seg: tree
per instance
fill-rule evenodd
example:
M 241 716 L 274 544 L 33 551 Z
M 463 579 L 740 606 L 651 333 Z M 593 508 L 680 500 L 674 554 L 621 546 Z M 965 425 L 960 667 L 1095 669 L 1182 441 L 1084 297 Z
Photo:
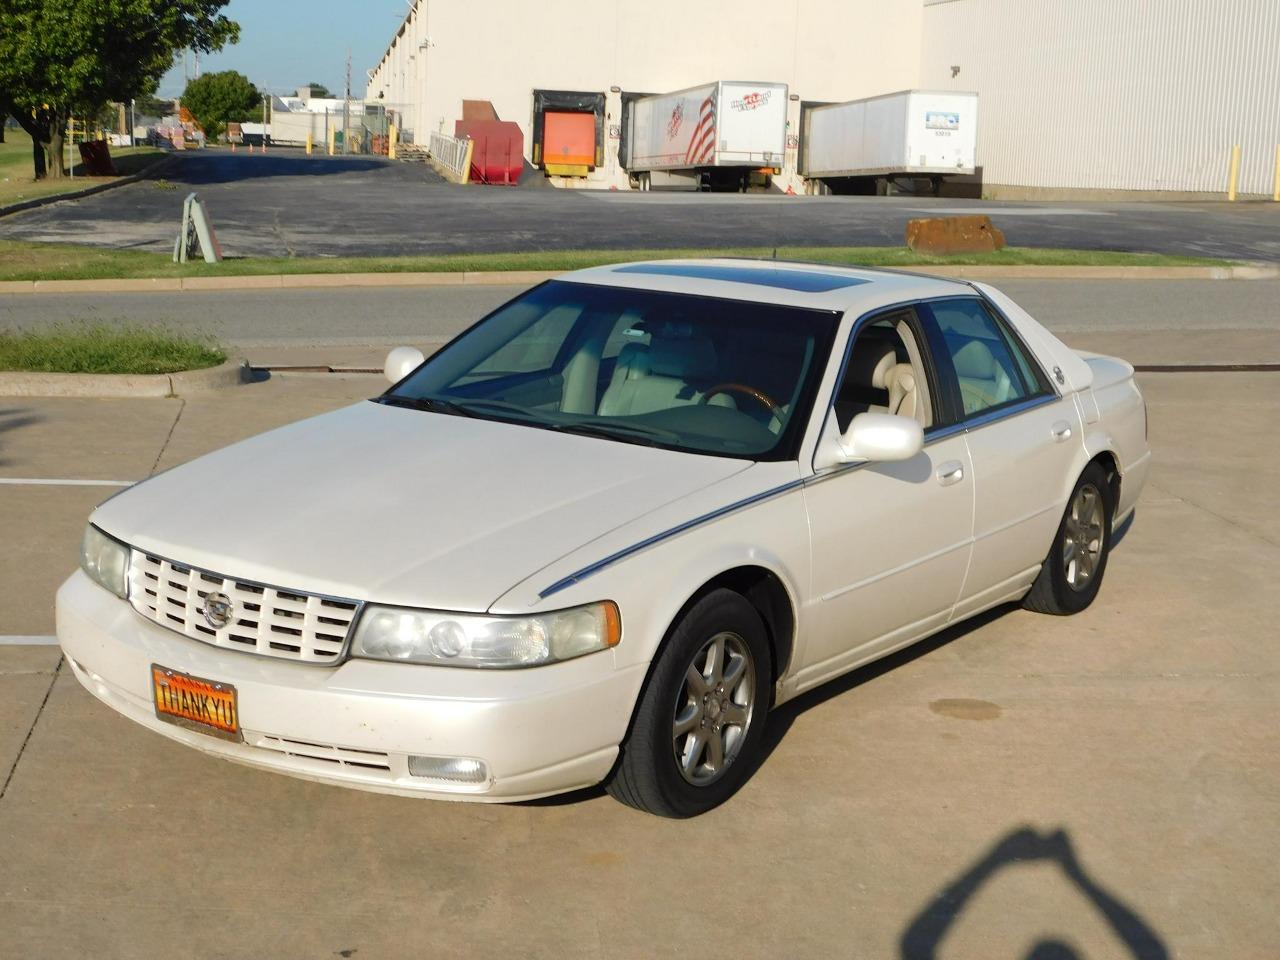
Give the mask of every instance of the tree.
M 256 108 L 261 109 L 261 95 L 255 86 L 241 73 L 231 70 L 207 73 L 189 82 L 181 98 L 181 105 L 193 115 L 210 139 L 218 137 L 225 128 L 227 122 L 249 120 Z
M 175 105 L 173 99 L 163 99 L 150 94 L 142 94 L 133 98 L 133 108 L 138 115 L 161 118 L 171 115 L 174 111 Z
M 309 83 L 308 86 L 312 92 L 313 97 L 323 99 L 331 98 L 334 96 L 325 85 L 320 83 Z
M 172 63 L 174 52 L 187 48 L 209 53 L 237 40 L 240 26 L 219 13 L 228 0 L 29 0 L 0 0 L 0 110 L 8 111 L 32 137 L 35 177 L 65 175 L 63 152 L 64 133 L 69 117 L 95 111 L 111 100 L 124 101 L 151 92 Z

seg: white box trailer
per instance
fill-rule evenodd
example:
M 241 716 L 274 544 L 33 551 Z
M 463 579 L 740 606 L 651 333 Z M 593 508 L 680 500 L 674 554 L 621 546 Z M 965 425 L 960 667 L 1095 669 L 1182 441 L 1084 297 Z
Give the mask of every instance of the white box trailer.
M 936 185 L 948 174 L 968 175 L 975 172 L 978 94 L 910 90 L 842 103 L 808 107 L 802 119 L 802 146 L 798 172 L 810 179 L 858 177 L 877 177 L 887 182 L 896 177 L 929 177 Z
M 780 171 L 785 153 L 788 91 L 785 83 L 718 81 L 675 92 L 639 98 L 631 103 L 626 146 L 628 171 L 643 190 L 656 181 L 652 174 L 676 174 L 708 188 L 713 181 L 742 181 L 752 171 Z

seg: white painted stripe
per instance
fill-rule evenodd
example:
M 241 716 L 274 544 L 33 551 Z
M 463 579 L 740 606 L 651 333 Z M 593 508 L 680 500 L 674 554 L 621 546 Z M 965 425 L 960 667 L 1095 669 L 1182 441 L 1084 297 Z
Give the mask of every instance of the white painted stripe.
M 57 645 L 58 642 L 56 636 L 8 636 L 0 635 L 0 646 L 12 645 L 13 646 L 36 646 Z
M 39 485 L 62 486 L 92 486 L 125 487 L 134 485 L 137 481 L 98 480 L 84 479 L 10 478 L 0 478 L 0 485 Z

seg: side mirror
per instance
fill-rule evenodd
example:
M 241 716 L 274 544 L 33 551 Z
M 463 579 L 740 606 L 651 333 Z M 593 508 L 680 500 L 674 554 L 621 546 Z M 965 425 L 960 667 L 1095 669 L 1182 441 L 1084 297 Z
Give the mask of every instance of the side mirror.
M 918 421 L 909 417 L 880 413 L 863 413 L 854 417 L 849 427 L 839 440 L 840 451 L 845 462 L 863 461 L 884 462 L 909 460 L 921 452 L 923 445 L 923 430 Z
M 425 361 L 425 355 L 418 349 L 406 346 L 400 346 L 391 350 L 388 355 L 384 364 L 384 374 L 391 383 L 397 383 Z

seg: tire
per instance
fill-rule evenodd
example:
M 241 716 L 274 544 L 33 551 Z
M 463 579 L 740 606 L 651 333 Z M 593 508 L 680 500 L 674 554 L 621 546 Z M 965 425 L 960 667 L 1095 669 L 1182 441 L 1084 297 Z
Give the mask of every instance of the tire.
M 1099 464 L 1091 463 L 1084 471 L 1075 485 L 1048 555 L 1035 582 L 1022 603 L 1026 609 L 1049 615 L 1067 615 L 1080 612 L 1091 604 L 1099 591 L 1105 571 L 1111 543 L 1112 521 L 1115 507 L 1112 489 L 1105 472 Z
M 687 818 L 706 812 L 733 796 L 751 774 L 759 755 L 773 681 L 766 630 L 757 612 L 741 595 L 726 589 L 716 589 L 697 601 L 671 631 L 638 703 L 631 730 L 606 790 L 617 800 L 642 811 L 664 817 Z M 694 670 L 704 679 L 725 675 L 726 663 L 737 679 L 701 690 L 690 683 Z M 714 669 L 710 651 L 720 643 L 720 671 Z M 694 741 L 699 735 L 704 739 L 701 747 Z

